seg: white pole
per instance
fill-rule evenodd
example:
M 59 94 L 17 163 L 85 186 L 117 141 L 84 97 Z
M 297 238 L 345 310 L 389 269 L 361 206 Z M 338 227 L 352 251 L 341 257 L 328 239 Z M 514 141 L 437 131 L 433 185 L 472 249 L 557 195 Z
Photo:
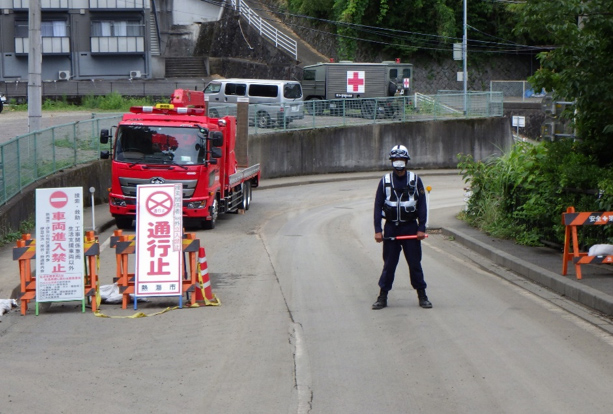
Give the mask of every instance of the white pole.
M 89 189 L 91 196 L 91 205 L 92 225 L 92 229 L 95 233 L 96 228 L 95 225 L 95 203 L 94 199 L 95 187 L 90 187 Z
M 467 0 L 464 0 L 463 7 L 463 27 L 464 31 L 463 38 L 463 82 L 464 104 L 464 115 L 468 114 L 467 113 Z
M 28 17 L 29 21 L 28 37 L 29 41 L 28 60 L 28 132 L 34 132 L 41 129 L 42 109 L 42 84 L 41 80 L 42 58 L 41 19 L 41 0 L 30 0 Z

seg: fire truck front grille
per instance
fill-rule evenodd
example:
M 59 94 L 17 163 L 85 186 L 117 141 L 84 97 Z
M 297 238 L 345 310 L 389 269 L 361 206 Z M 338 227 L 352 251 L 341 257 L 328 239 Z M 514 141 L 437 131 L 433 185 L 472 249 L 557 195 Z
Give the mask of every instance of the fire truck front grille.
M 137 193 L 136 187 L 139 185 L 148 184 L 152 184 L 152 179 L 142 179 L 127 177 L 120 177 L 119 180 L 121 187 L 123 195 L 129 197 L 136 197 Z M 191 198 L 193 195 L 197 184 L 197 180 L 164 180 L 164 184 L 182 184 L 183 194 L 183 198 L 186 199 Z M 155 183 L 161 183 L 153 181 Z

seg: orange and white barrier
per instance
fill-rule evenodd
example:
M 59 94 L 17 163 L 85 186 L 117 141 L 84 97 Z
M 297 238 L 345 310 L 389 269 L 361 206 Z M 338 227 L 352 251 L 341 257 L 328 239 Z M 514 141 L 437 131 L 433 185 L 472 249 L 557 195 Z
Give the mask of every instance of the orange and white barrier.
M 212 291 L 209 275 L 207 262 L 206 255 L 204 247 L 200 247 L 198 260 L 200 289 L 196 289 L 196 301 L 204 301 L 205 306 L 217 306 L 222 305 L 220 301 Z

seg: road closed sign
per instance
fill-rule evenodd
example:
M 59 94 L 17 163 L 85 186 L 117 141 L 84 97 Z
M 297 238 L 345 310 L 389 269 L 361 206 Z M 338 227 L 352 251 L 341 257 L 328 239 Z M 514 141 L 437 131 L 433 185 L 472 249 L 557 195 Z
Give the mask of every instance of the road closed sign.
M 81 186 L 72 188 L 36 189 L 36 302 L 43 302 L 84 300 L 84 261 L 83 240 L 84 236 L 83 223 L 83 203 Z
M 182 245 L 183 226 L 182 219 L 182 184 L 169 184 L 157 185 L 138 185 L 137 190 L 136 244 L 135 296 L 180 296 L 182 292 L 182 266 L 183 262 Z

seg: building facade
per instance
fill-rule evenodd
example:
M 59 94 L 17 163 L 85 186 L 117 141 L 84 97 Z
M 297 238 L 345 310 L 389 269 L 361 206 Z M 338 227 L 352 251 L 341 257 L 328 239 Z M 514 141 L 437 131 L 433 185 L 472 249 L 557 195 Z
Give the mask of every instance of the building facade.
M 220 17 L 221 6 L 195 0 L 38 0 L 41 4 L 42 70 L 41 79 L 45 82 L 72 80 L 109 79 L 147 79 L 164 77 L 164 66 L 163 49 L 177 24 L 182 25 L 197 36 L 199 22 L 215 20 Z M 29 26 L 29 0 L 0 0 L 0 82 L 26 82 L 28 78 Z

